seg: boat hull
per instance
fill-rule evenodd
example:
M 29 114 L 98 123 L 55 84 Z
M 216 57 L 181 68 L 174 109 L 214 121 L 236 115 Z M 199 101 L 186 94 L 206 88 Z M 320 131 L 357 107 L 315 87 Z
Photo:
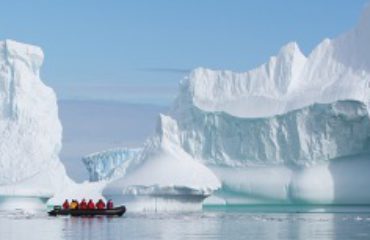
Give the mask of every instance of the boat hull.
M 48 212 L 49 216 L 56 216 L 60 215 L 64 216 L 68 215 L 73 216 L 121 216 L 126 212 L 126 208 L 125 206 L 122 206 L 111 209 L 62 209 L 54 209 Z

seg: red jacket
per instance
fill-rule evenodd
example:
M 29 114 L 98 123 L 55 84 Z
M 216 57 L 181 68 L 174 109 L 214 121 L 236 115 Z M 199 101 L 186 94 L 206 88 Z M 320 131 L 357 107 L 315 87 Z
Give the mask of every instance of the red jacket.
M 87 204 L 85 200 L 82 200 L 80 204 L 80 209 L 87 209 L 88 205 L 87 207 Z
M 97 208 L 100 209 L 105 209 L 105 203 L 103 201 L 99 201 L 96 205 Z
M 114 205 L 113 207 L 113 202 L 112 201 L 108 201 L 107 205 L 107 209 L 113 209 Z
M 63 209 L 69 209 L 69 203 L 67 199 L 63 204 L 63 206 L 62 204 Z
M 93 201 L 90 200 L 87 205 L 87 208 L 90 209 L 95 209 L 95 205 Z

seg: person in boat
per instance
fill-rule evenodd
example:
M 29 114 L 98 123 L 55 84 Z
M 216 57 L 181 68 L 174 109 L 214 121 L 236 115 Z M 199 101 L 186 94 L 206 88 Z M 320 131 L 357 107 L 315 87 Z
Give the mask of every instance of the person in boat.
M 87 203 L 85 199 L 82 199 L 82 200 L 79 205 L 81 210 L 82 208 L 83 210 L 87 209 Z
M 105 209 L 106 206 L 103 200 L 101 199 L 100 198 L 96 205 L 97 209 Z
M 108 200 L 107 205 L 107 209 L 113 209 L 114 207 L 113 202 L 110 198 L 110 200 Z
M 95 209 L 95 205 L 92 199 L 90 199 L 87 205 L 87 209 Z
M 78 200 L 72 200 L 69 207 L 71 209 L 78 209 L 79 206 L 77 205 L 79 205 L 77 201 Z
M 70 205 L 68 199 L 66 199 L 63 204 L 63 206 L 62 204 L 63 209 L 69 209 Z

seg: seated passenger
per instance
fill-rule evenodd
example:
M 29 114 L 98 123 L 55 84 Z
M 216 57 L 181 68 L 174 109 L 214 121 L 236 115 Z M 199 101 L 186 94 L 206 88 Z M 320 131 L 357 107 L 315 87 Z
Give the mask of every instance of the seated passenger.
M 95 209 L 95 205 L 92 199 L 90 199 L 87 205 L 87 209 Z
M 114 208 L 113 203 L 114 202 L 110 199 L 107 203 L 107 209 L 113 209 Z
M 103 200 L 101 199 L 99 199 L 98 203 L 96 205 L 97 209 L 105 209 L 105 204 Z
M 72 200 L 69 207 L 71 209 L 78 209 L 78 202 L 76 200 Z
M 80 204 L 80 209 L 87 209 L 87 204 L 85 199 L 82 199 L 81 203 Z
M 75 198 L 74 202 L 75 202 L 77 207 L 75 208 L 78 209 L 79 209 L 80 205 L 79 207 L 79 203 Z
M 69 203 L 68 199 L 66 199 L 63 204 L 63 206 L 62 204 L 63 209 L 69 209 L 70 205 L 69 207 Z

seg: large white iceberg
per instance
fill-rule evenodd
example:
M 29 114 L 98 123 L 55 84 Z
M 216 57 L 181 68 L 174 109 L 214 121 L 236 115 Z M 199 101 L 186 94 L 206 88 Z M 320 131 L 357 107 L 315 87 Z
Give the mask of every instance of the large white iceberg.
M 1 170 L 0 179 L 0 185 L 9 184 L 21 181 L 34 176 L 44 169 L 50 167 L 51 164 L 59 163 L 58 154 L 61 147 L 61 140 L 62 128 L 58 118 L 58 110 L 56 102 L 56 97 L 52 89 L 44 85 L 39 77 L 39 70 L 43 60 L 43 54 L 40 48 L 15 42 L 10 40 L 0 42 L 0 130 L 1 134 L 0 149 L 1 156 L 0 161 Z
M 52 89 L 44 85 L 40 79 L 39 74 L 40 67 L 43 61 L 43 51 L 37 47 L 8 40 L 0 42 L 0 139 L 0 203 L 7 203 L 4 208 L 9 206 L 9 199 L 15 198 L 20 199 L 25 198 L 34 203 L 33 208 L 37 203 L 44 202 L 55 194 L 62 185 L 70 180 L 66 177 L 64 168 L 58 157 L 61 146 L 62 128 L 58 118 L 58 111 L 55 94 Z
M 283 47 L 276 57 L 272 57 L 269 62 L 253 70 L 243 73 L 236 73 L 229 71 L 218 71 L 202 68 L 195 69 L 180 85 L 180 92 L 168 116 L 161 116 L 155 144 L 150 144 L 129 165 L 121 179 L 111 182 L 104 192 L 107 195 L 149 192 L 153 195 L 163 195 L 163 189 L 174 191 L 170 182 L 175 179 L 170 170 L 165 173 L 166 165 L 171 169 L 178 161 L 183 161 L 183 173 L 187 173 L 187 164 L 191 165 L 195 161 L 201 164 L 202 168 L 207 167 L 209 171 L 202 170 L 199 175 L 205 174 L 208 179 L 212 179 L 211 170 L 222 183 L 222 188 L 215 193 L 216 198 L 211 198 L 206 204 L 274 204 L 278 203 L 291 204 L 336 204 L 369 203 L 370 197 L 364 189 L 370 180 L 370 92 L 370 13 L 370 6 L 365 9 L 358 25 L 350 31 L 332 40 L 326 39 L 316 47 L 308 57 L 304 56 L 296 43 L 290 43 Z M 216 190 L 216 181 L 205 181 L 200 175 L 196 181 L 203 181 Z M 185 178 L 188 183 L 181 181 L 181 185 L 198 185 Z M 172 180 L 163 182 L 162 188 L 158 188 L 156 183 L 161 183 L 162 178 Z M 182 172 L 181 168 L 176 168 L 176 172 Z
M 61 148 L 62 128 L 58 116 L 57 100 L 54 91 L 43 83 L 40 78 L 40 68 L 43 62 L 43 51 L 38 47 L 9 40 L 0 41 L 0 157 L 0 209 L 29 208 L 45 208 L 45 203 L 52 197 L 49 203 L 60 204 L 65 197 L 101 197 L 99 191 L 101 184 L 87 184 L 77 185 L 67 176 L 63 165 L 60 161 L 58 156 Z

